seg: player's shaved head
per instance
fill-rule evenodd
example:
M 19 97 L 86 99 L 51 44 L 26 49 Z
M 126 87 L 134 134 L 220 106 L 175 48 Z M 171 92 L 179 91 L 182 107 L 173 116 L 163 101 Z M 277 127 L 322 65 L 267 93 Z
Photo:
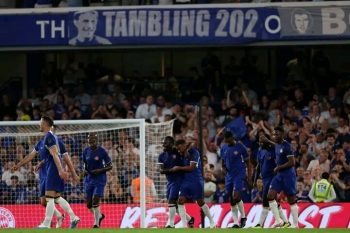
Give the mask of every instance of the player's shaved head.
M 97 146 L 97 133 L 93 132 L 92 132 L 88 134 L 88 142 L 91 148 L 95 149 Z
M 168 136 L 164 138 L 163 145 L 164 150 L 170 150 L 174 147 L 175 141 L 173 137 L 169 136 Z

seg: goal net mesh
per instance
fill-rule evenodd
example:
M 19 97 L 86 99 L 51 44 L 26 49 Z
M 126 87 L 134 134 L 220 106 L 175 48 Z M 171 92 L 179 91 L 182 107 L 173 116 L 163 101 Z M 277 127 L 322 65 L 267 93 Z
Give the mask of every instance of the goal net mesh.
M 76 171 L 82 177 L 79 184 L 67 182 L 62 196 L 70 203 L 74 212 L 81 220 L 77 228 L 91 228 L 93 224 L 93 216 L 86 207 L 84 203 L 84 193 L 82 157 L 82 152 L 87 146 L 87 135 L 91 132 L 96 132 L 98 136 L 98 144 L 104 148 L 112 159 L 113 169 L 107 173 L 108 179 L 101 205 L 101 211 L 106 217 L 100 227 L 113 228 L 120 227 L 125 228 L 140 227 L 141 212 L 140 205 L 140 140 L 145 140 L 145 156 L 144 161 L 146 177 L 144 177 L 145 186 L 146 214 L 144 221 L 146 227 L 161 227 L 165 225 L 167 220 L 165 200 L 166 184 L 164 176 L 159 174 L 156 166 L 158 154 L 162 151 L 162 142 L 165 136 L 172 135 L 173 122 L 150 124 L 145 125 L 145 138 L 140 138 L 141 123 L 137 120 L 125 120 L 93 121 L 88 120 L 84 121 L 56 121 L 56 135 L 62 139 L 69 154 Z M 43 136 L 39 129 L 39 122 L 16 122 L 12 124 L 6 123 L 0 123 L 0 173 L 1 177 L 0 190 L 0 228 L 14 227 L 19 228 L 33 228 L 40 224 L 45 214 L 45 208 L 39 204 L 39 183 L 38 174 L 35 170 L 35 166 L 39 161 L 38 156 L 15 172 L 10 169 L 33 150 L 35 145 Z M 65 212 L 64 228 L 69 227 L 69 216 Z M 55 227 L 56 219 L 54 215 L 52 227 Z M 63 209 L 56 205 L 59 211 L 63 213 Z

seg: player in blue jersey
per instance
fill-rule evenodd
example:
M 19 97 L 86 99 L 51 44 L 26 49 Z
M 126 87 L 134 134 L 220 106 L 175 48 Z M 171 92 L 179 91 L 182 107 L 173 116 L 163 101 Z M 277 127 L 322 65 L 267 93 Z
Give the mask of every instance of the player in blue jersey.
M 42 154 L 39 153 L 39 152 L 43 146 L 43 140 L 41 140 L 34 146 L 33 150 L 13 167 L 12 170 L 17 170 L 22 166 L 33 160 L 35 156 L 39 156 L 39 160 L 43 162 Z M 46 174 L 46 169 L 43 165 L 42 167 L 42 162 L 40 162 L 36 170 L 38 170 L 39 174 L 39 191 L 41 206 L 42 204 L 45 208 L 46 206 L 45 190 Z M 62 225 L 64 219 L 64 215 L 59 212 L 55 206 L 54 209 L 54 215 L 55 215 L 57 219 L 56 228 L 60 228 Z
M 242 199 L 240 193 L 245 187 L 247 179 L 247 166 L 249 166 L 249 158 L 247 153 L 246 148 L 242 143 L 235 141 L 233 134 L 228 130 L 224 135 L 225 144 L 221 147 L 220 151 L 220 155 L 222 162 L 222 166 L 225 173 L 226 171 L 225 180 L 225 188 L 230 195 L 230 201 L 232 214 L 234 223 L 233 224 L 233 228 L 243 228 L 246 223 L 246 216 Z M 241 221 L 239 226 L 238 219 L 238 210 L 241 215 Z M 250 173 L 250 169 L 248 169 L 248 177 L 251 177 Z
M 46 207 L 45 219 L 37 228 L 50 228 L 52 218 L 54 211 L 55 203 L 59 204 L 64 210 L 70 214 L 71 218 L 71 228 L 75 228 L 80 220 L 77 216 L 75 216 L 69 204 L 65 199 L 61 197 L 61 194 L 64 190 L 64 181 L 68 179 L 68 173 L 63 169 L 62 162 L 61 153 L 60 149 L 64 150 L 63 153 L 66 153 L 65 148 L 59 147 L 59 142 L 56 135 L 50 130 L 53 125 L 53 120 L 47 116 L 42 116 L 40 123 L 40 127 L 41 131 L 45 134 L 41 147 L 39 151 L 40 156 L 45 160 L 44 166 L 45 166 L 47 174 L 46 175 L 45 187 Z
M 176 141 L 176 145 L 178 152 L 182 157 L 183 161 L 183 166 L 175 166 L 168 171 L 173 172 L 184 172 L 184 176 L 180 188 L 178 203 L 178 210 L 182 221 L 183 227 L 187 227 L 186 211 L 183 205 L 189 200 L 197 201 L 196 202 L 201 208 L 205 216 L 209 218 L 210 224 L 210 228 L 215 228 L 216 225 L 210 213 L 209 207 L 207 205 L 204 201 L 204 181 L 202 173 L 202 169 L 200 152 L 195 148 L 190 146 L 190 144 L 187 144 L 185 140 L 179 139 L 181 140 Z
M 106 217 L 100 210 L 100 200 L 104 195 L 104 191 L 107 181 L 107 177 L 106 172 L 112 169 L 112 162 L 105 149 L 97 145 L 97 133 L 88 133 L 88 141 L 89 147 L 85 148 L 83 152 L 83 160 L 85 173 L 84 182 L 84 189 L 87 208 L 93 213 L 94 217 L 94 224 L 93 228 L 99 228 L 103 219 Z
M 263 183 L 263 208 L 260 216 L 259 223 L 254 228 L 262 228 L 265 220 L 269 211 L 269 202 L 267 196 L 270 186 L 272 180 L 275 175 L 274 170 L 276 166 L 275 157 L 275 153 L 273 144 L 269 143 L 269 139 L 264 135 L 259 136 L 259 147 L 257 153 L 257 161 L 256 172 L 254 180 L 255 185 L 259 175 L 262 179 Z M 288 228 L 290 225 L 283 212 L 281 207 L 279 205 L 279 214 L 282 219 L 284 223 L 283 227 Z
M 287 196 L 288 201 L 290 205 L 290 212 L 292 216 L 293 222 L 291 227 L 296 228 L 298 227 L 298 209 L 296 195 L 296 183 L 295 160 L 294 155 L 292 151 L 291 146 L 287 141 L 283 140 L 284 131 L 282 127 L 275 127 L 272 136 L 272 140 L 274 144 L 274 148 L 276 159 L 276 167 L 273 169 L 276 174 L 272 180 L 268 194 L 269 205 L 272 212 L 275 218 L 275 227 L 283 226 L 283 222 L 279 215 L 278 209 L 278 205 L 276 201 L 277 194 L 283 191 Z
M 177 208 L 177 202 L 179 195 L 180 187 L 184 176 L 181 172 L 175 173 L 170 173 L 166 171 L 176 166 L 180 166 L 183 164 L 182 159 L 177 150 L 174 146 L 175 146 L 175 141 L 173 137 L 167 135 L 163 142 L 163 147 L 164 151 L 160 154 L 158 158 L 158 162 L 159 170 L 161 174 L 166 174 L 167 184 L 167 191 L 166 196 L 168 201 L 169 215 L 169 219 L 166 228 L 175 228 L 174 224 L 175 216 Z M 188 221 L 188 225 L 192 228 L 194 223 L 194 218 L 187 215 L 186 217 Z

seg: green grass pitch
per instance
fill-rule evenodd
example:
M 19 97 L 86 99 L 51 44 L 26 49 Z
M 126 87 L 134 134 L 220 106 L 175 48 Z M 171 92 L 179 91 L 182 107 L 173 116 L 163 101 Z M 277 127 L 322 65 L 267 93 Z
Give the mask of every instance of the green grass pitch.
M 246 228 L 248 229 L 1 229 L 0 232 L 3 233 L 46 233 L 50 232 L 61 233 L 66 233 L 71 231 L 75 233 L 152 233 L 192 233 L 216 233 L 220 232 L 227 233 L 232 233 L 236 231 L 243 232 L 270 233 L 281 233 L 279 232 L 288 233 L 342 233 L 348 231 L 348 229 L 252 229 Z

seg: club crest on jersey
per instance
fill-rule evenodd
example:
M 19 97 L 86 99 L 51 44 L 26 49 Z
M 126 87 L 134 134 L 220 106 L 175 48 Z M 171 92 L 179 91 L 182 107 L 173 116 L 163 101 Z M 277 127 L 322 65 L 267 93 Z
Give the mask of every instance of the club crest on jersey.
M 98 158 L 100 157 L 96 156 L 95 155 L 94 160 L 98 161 L 100 159 Z
M 280 149 L 280 153 L 283 153 L 283 149 Z
M 237 155 L 238 153 L 238 151 L 234 151 L 234 155 Z
M 176 159 L 176 155 L 174 153 L 172 156 L 173 159 Z

